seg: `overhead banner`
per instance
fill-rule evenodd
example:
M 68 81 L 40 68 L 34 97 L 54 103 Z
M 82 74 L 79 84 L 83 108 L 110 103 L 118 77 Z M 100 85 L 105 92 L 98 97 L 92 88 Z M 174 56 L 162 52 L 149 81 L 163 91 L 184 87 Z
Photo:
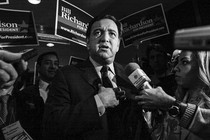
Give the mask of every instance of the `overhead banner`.
M 30 11 L 16 10 L 10 9 L 6 9 L 0 8 L 0 46 L 3 47 L 23 46 L 37 46 L 39 45 L 37 37 L 36 28 L 35 26 L 33 13 Z
M 93 17 L 89 14 L 81 9 L 64 0 L 57 0 L 56 22 L 55 25 L 55 35 L 62 37 L 68 40 L 72 41 L 81 45 L 86 46 L 86 33 L 88 25 L 88 24 Z
M 165 15 L 162 4 L 158 4 L 158 5 L 153 6 L 142 10 L 125 17 L 120 20 L 122 22 L 123 26 L 123 41 L 124 47 L 128 47 L 132 45 L 134 41 L 144 41 L 162 36 L 170 33 L 169 32 L 169 31 Z

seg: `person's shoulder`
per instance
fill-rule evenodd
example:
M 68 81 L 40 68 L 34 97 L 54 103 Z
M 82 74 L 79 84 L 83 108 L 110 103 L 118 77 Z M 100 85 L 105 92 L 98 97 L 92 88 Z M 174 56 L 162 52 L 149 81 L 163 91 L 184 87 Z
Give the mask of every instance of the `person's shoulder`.
M 37 85 L 32 85 L 25 87 L 22 91 L 22 92 L 26 91 L 30 91 L 35 89 L 38 88 Z
M 112 63 L 114 64 L 114 66 L 115 70 L 120 71 L 124 73 L 125 73 L 125 65 L 123 65 L 117 62 Z
M 118 62 L 114 62 L 113 64 L 115 65 L 113 66 L 121 69 L 124 69 L 125 67 L 126 66 Z
M 93 65 L 87 60 L 84 61 L 76 63 L 78 64 L 66 65 L 59 69 L 59 70 L 63 72 L 68 71 L 76 71 L 89 67 Z
M 67 71 L 65 70 L 73 69 L 71 68 L 75 66 L 70 65 L 66 65 L 64 66 L 60 68 L 59 67 L 59 71 Z
M 64 66 L 58 70 L 61 71 L 63 73 L 71 73 L 76 72 L 80 69 L 79 68 L 77 65 L 68 65 Z

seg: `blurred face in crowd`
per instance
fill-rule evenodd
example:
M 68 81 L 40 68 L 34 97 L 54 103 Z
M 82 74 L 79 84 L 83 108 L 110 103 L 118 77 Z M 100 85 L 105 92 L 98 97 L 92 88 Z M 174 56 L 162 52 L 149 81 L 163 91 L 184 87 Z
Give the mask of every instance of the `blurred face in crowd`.
M 188 88 L 186 89 L 192 88 L 200 81 L 198 77 L 199 73 L 199 67 L 195 56 L 192 52 L 188 51 L 182 51 L 178 59 L 178 63 L 175 67 L 174 69 L 175 73 L 175 78 L 177 82 L 177 84 L 182 86 L 184 88 Z
M 37 69 L 40 75 L 40 78 L 45 81 L 48 82 L 50 82 L 53 78 L 55 76 L 57 69 L 58 71 L 59 66 L 59 62 L 58 58 L 54 55 L 53 54 L 49 54 L 49 55 L 44 56 L 43 60 L 41 61 L 41 65 L 37 65 Z
M 163 53 L 163 52 L 158 51 L 154 50 L 151 50 L 149 54 L 149 63 L 151 67 L 154 71 L 154 72 L 159 73 L 165 72 L 167 69 L 167 61 Z
M 119 49 L 120 41 L 117 25 L 116 26 L 115 22 L 110 19 L 102 19 L 98 21 L 97 21 L 92 25 L 91 29 L 90 36 L 88 39 L 87 45 L 91 58 L 93 59 L 100 64 L 109 64 L 113 62 L 115 58 L 115 56 Z

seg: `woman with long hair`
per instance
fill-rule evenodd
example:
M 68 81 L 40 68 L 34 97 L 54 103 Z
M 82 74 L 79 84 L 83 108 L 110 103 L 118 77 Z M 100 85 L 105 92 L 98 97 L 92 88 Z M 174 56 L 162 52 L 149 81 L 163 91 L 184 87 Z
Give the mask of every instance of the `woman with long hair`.
M 178 85 L 174 98 L 167 93 L 160 87 L 149 89 L 142 90 L 136 98 L 139 104 L 144 108 L 153 112 L 153 127 L 151 133 L 153 139 L 164 140 L 196 140 L 209 139 L 210 135 L 210 73 L 209 69 L 210 63 L 210 52 L 206 51 L 194 51 L 180 50 L 179 53 L 176 53 L 176 58 L 172 61 L 174 61 L 174 67 L 175 79 Z

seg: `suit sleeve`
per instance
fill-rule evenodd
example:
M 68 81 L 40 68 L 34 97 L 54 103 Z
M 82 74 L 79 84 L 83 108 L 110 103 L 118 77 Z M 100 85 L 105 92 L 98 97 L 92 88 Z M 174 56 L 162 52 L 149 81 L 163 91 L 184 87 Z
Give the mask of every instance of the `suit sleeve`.
M 98 112 L 94 96 L 96 91 L 86 81 L 76 74 L 69 74 L 68 75 L 69 71 L 61 71 L 59 70 L 56 75 L 52 83 L 48 96 L 45 107 L 44 120 L 44 133 L 51 133 L 51 135 L 58 133 L 62 136 L 67 137 L 71 135 L 75 135 L 87 132 L 87 131 L 96 130 L 101 128 L 100 121 L 101 121 Z

